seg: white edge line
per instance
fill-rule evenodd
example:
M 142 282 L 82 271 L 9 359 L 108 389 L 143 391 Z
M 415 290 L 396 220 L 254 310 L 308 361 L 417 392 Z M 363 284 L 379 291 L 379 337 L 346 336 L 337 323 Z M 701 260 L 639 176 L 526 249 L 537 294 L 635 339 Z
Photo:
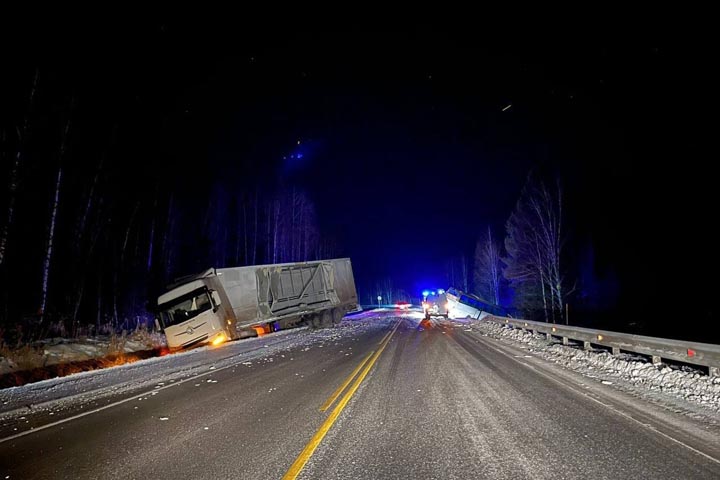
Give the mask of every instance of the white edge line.
M 12 440 L 49 428 L 111 408 L 136 399 L 146 395 L 152 395 L 152 392 L 157 392 L 186 383 L 186 382 L 230 368 L 243 364 L 239 362 L 233 364 L 218 368 L 192 376 L 162 387 L 153 389 L 142 393 L 136 394 L 124 399 L 90 410 L 50 423 L 0 439 L 0 444 Z
M 669 440 L 678 444 L 712 461 L 717 464 L 720 464 L 720 460 L 697 449 L 659 430 L 651 425 L 642 422 L 610 405 L 603 402 L 595 398 L 583 391 L 577 389 L 573 386 L 563 382 L 535 368 L 529 368 L 534 372 L 574 391 L 620 415 L 636 423 L 641 426 L 654 432 Z M 529 365 L 516 359 L 508 354 L 488 343 L 484 342 L 489 347 L 517 363 L 529 367 Z
M 249 360 L 241 359 L 242 361 L 218 368 L 192 376 L 170 384 L 141 393 L 133 395 L 127 398 L 90 410 L 50 423 L 0 439 L 0 444 L 31 434 L 65 423 L 126 403 L 135 400 L 139 397 L 152 394 L 152 392 L 158 392 L 168 388 L 174 387 L 207 375 L 222 371 L 229 368 L 236 367 Z M 251 350 L 256 351 L 265 347 L 260 347 L 256 349 Z M 277 342 L 274 346 L 284 342 Z M 395 328 L 399 325 L 399 321 Z

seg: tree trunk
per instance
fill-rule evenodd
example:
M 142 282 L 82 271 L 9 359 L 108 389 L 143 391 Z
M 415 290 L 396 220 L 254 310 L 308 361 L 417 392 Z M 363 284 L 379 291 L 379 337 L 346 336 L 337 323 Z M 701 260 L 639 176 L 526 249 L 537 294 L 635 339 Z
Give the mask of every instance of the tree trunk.
M 244 249 L 244 254 L 243 261 L 244 259 L 244 264 L 248 265 L 248 244 L 247 221 L 247 206 L 246 202 L 243 202 L 243 227 Z
M 7 244 L 14 218 L 16 197 L 19 181 L 19 176 L 25 142 L 27 137 L 29 124 L 29 117 L 31 113 L 35 97 L 40 70 L 36 69 L 34 78 L 30 93 L 28 109 L 25 114 L 22 127 L 19 131 L 18 145 L 14 161 L 10 172 L 9 183 L 8 204 L 7 209 L 6 220 L 0 233 L 0 267 L 5 263 Z M 3 132 L 3 143 L 5 140 L 5 132 Z
M 278 236 L 279 214 L 279 199 L 274 200 L 273 211 L 274 220 L 273 227 L 274 225 L 273 232 L 273 263 L 277 263 L 278 243 Z
M 52 259 L 54 237 L 57 214 L 59 202 L 59 198 L 62 178 L 62 168 L 59 166 L 55 187 L 55 194 L 51 213 L 46 252 L 43 268 L 43 273 L 40 312 L 40 323 L 43 323 L 47 299 L 49 275 L 50 264 Z
M 252 265 L 256 265 L 257 244 L 258 222 L 258 193 L 257 188 L 255 193 L 254 216 L 254 226 L 253 237 L 254 235 L 252 254 Z
M 93 181 L 90 188 L 86 205 L 80 220 L 76 234 L 75 247 L 79 248 L 84 232 L 87 220 L 92 207 L 95 191 L 104 161 L 105 160 L 101 158 L 96 172 L 93 178 Z
M 160 276 L 160 277 L 165 284 L 173 271 L 172 262 L 172 250 L 173 246 L 172 239 L 174 225 L 173 206 L 174 196 L 170 194 L 168 201 L 167 215 L 162 240 L 160 253 L 164 263 L 164 267 Z
M 85 286 L 88 266 L 99 237 L 100 237 L 101 227 L 97 231 L 91 239 L 90 245 L 86 253 L 84 262 L 83 262 L 80 274 L 80 281 L 73 311 L 72 321 L 74 326 L 77 322 L 77 318 L 83 297 Z
M 55 231 L 62 178 L 62 164 L 67 145 L 67 139 L 71 126 L 72 114 L 74 109 L 75 101 L 74 96 L 71 102 L 69 115 L 64 129 L 58 157 L 58 171 L 56 179 L 54 199 L 51 213 L 46 252 L 43 268 L 43 274 L 41 294 L 40 315 L 39 322 L 42 324 L 44 320 L 47 301 L 49 274 L 50 266 L 52 259 Z
M 155 230 L 156 224 L 157 208 L 159 192 L 159 186 L 156 190 L 155 197 L 153 205 L 152 217 L 149 242 L 148 243 L 148 251 L 146 267 L 146 272 L 150 273 L 153 264 L 154 242 Z
M 296 207 L 297 199 L 296 190 L 294 186 L 292 190 L 292 196 L 291 201 L 292 205 L 291 210 L 290 242 L 290 256 L 289 261 L 296 261 L 298 256 L 296 254 L 296 247 L 295 243 L 296 239 Z

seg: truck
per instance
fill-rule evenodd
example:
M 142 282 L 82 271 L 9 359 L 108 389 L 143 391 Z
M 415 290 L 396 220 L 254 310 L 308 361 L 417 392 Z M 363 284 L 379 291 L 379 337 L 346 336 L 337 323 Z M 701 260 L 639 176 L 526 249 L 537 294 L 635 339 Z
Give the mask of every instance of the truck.
M 347 312 L 359 310 L 359 305 L 350 258 L 341 258 L 304 262 L 248 266 L 228 268 L 210 268 L 202 273 L 181 278 L 157 299 L 156 327 L 165 334 L 169 349 L 179 349 L 204 344 L 218 345 L 229 340 L 258 335 L 303 324 L 318 328 L 338 324 Z
M 446 295 L 448 304 L 448 310 L 451 318 L 471 318 L 478 319 L 483 312 L 501 316 L 508 316 L 508 312 L 503 308 L 497 305 L 492 304 L 484 300 L 477 296 L 451 287 L 446 291 Z
M 445 290 L 441 289 L 430 291 L 424 291 L 422 305 L 426 320 L 430 320 L 431 317 L 441 317 L 448 318 L 448 305 Z

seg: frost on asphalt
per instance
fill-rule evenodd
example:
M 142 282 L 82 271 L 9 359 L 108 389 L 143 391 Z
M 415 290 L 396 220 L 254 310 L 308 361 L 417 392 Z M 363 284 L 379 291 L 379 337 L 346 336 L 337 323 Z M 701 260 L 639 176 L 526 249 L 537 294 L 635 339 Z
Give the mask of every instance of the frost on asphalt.
M 171 387 L 178 382 L 195 380 L 195 385 L 215 383 L 214 379 L 201 377 L 226 368 L 251 368 L 255 365 L 270 364 L 274 356 L 293 351 L 306 351 L 348 339 L 389 324 L 395 319 L 389 314 L 359 315 L 345 321 L 333 328 L 314 330 L 303 328 L 282 331 L 264 336 L 227 343 L 220 347 L 201 347 L 185 352 L 143 360 L 111 368 L 82 372 L 68 376 L 0 390 L 0 430 L 16 423 L 18 416 L 30 414 L 53 415 L 72 409 L 91 408 L 109 402 L 110 398 L 131 395 L 143 398 Z
M 454 320 L 455 326 L 463 328 L 470 326 L 472 330 L 491 338 L 520 343 L 532 353 L 569 369 L 579 372 L 589 379 L 597 381 L 605 385 L 617 386 L 621 381 L 623 387 L 630 388 L 636 393 L 646 398 L 650 396 L 664 396 L 686 401 L 715 413 L 720 413 L 720 377 L 710 377 L 689 366 L 679 367 L 664 365 L 656 366 L 643 356 L 625 353 L 614 355 L 604 350 L 587 350 L 571 346 L 564 346 L 556 340 L 547 340 L 545 335 L 538 335 L 485 320 L 462 321 Z

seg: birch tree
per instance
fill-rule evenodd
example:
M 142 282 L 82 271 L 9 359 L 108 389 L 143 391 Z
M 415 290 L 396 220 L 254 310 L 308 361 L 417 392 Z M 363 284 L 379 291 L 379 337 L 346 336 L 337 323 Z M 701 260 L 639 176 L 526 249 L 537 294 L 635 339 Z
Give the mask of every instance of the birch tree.
M 15 214 L 15 206 L 17 193 L 19 182 L 19 176 L 23 158 L 24 149 L 26 145 L 29 129 L 29 119 L 32 112 L 36 94 L 39 75 L 39 70 L 36 69 L 35 74 L 29 96 L 29 104 L 23 120 L 21 128 L 18 129 L 18 144 L 9 175 L 8 190 L 8 203 L 5 220 L 0 235 L 0 268 L 5 263 L 7 244 Z M 5 136 L 5 131 L 2 135 Z
M 74 97 L 71 102 L 70 111 L 62 137 L 58 158 L 58 166 L 54 192 L 54 199 L 52 204 L 48 232 L 45 257 L 43 264 L 43 272 L 41 294 L 41 302 L 39 310 L 40 316 L 40 324 L 44 319 L 47 300 L 49 273 L 52 259 L 55 236 L 55 231 L 62 179 L 62 167 L 67 145 L 67 139 L 70 131 L 73 109 L 74 111 Z
M 526 311 L 542 309 L 545 321 L 556 321 L 563 318 L 564 292 L 564 280 L 561 268 L 561 261 L 563 241 L 562 236 L 562 191 L 558 181 L 555 190 L 550 190 L 545 183 L 534 177 L 530 176 L 511 215 L 506 224 L 506 232 L 505 247 L 507 255 L 503 260 L 506 266 L 502 272 L 515 291 L 517 305 Z
M 478 240 L 476 245 L 473 274 L 476 293 L 483 299 L 496 305 L 500 305 L 500 284 L 502 275 L 501 268 L 500 249 L 492 234 L 491 228 L 488 227 L 486 234 Z

